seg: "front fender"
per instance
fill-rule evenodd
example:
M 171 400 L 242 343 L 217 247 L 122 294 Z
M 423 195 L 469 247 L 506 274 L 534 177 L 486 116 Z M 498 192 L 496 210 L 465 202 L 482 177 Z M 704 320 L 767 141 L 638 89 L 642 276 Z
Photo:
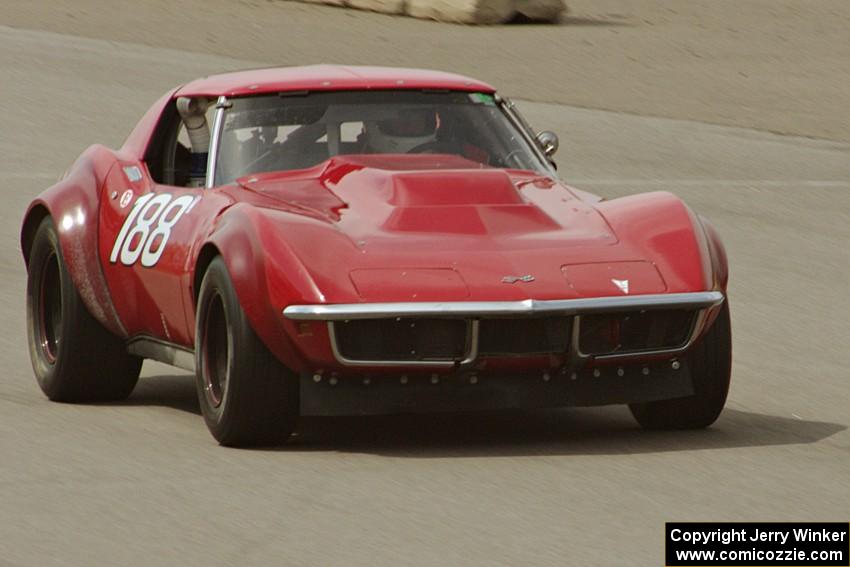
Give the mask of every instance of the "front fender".
M 36 230 L 45 216 L 51 216 L 58 232 L 63 259 L 73 282 L 87 309 L 103 326 L 116 335 L 126 337 L 126 332 L 112 302 L 98 256 L 98 226 L 100 194 L 103 183 L 115 160 L 114 153 L 104 146 L 94 145 L 85 151 L 75 162 L 62 180 L 39 195 L 29 206 L 24 216 L 21 233 L 21 246 L 25 263 L 29 262 L 29 253 Z
M 725 292 L 727 287 L 729 274 L 727 253 L 724 245 L 714 225 L 706 218 L 698 214 L 698 219 L 702 226 L 706 234 L 708 250 L 710 255 L 715 288 Z
M 295 303 L 320 303 L 325 299 L 302 262 L 287 243 L 280 225 L 280 219 L 272 219 L 261 210 L 248 204 L 237 204 L 225 211 L 219 218 L 204 246 L 214 246 L 224 261 L 237 293 L 242 308 L 252 327 L 271 352 L 291 369 L 300 370 L 305 366 L 304 360 L 291 337 L 297 336 L 297 325 L 282 316 L 283 307 Z M 274 214 L 286 217 L 283 212 Z
M 613 200 L 597 205 L 620 238 L 639 247 L 644 255 L 658 267 L 667 284 L 669 292 L 707 291 L 721 291 L 725 295 L 728 278 L 728 267 L 725 249 L 716 230 L 707 220 L 693 212 L 681 199 L 668 192 L 652 192 Z M 702 323 L 701 333 L 711 327 L 719 312 L 717 307 L 711 311 Z
M 651 192 L 603 202 L 596 205 L 622 243 L 636 248 L 642 256 L 656 265 L 663 277 L 670 293 L 683 292 L 706 291 L 714 289 L 711 259 L 705 235 L 696 217 L 683 201 L 669 192 Z

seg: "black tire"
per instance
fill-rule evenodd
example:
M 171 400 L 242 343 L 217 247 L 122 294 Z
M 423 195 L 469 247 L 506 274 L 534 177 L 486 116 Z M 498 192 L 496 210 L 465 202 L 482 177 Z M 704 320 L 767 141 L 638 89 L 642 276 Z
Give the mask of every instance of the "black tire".
M 716 421 L 725 404 L 730 384 L 732 356 L 731 329 L 728 301 L 725 301 L 711 328 L 691 349 L 687 356 L 687 362 L 695 392 L 693 396 L 682 398 L 629 405 L 630 409 L 637 422 L 645 429 L 695 429 L 707 427 Z
M 230 277 L 222 259 L 218 257 L 211 262 L 202 281 L 197 306 L 195 352 L 197 389 L 201 409 L 206 423 L 214 438 L 222 445 L 235 447 L 280 444 L 291 435 L 297 421 L 299 409 L 299 387 L 297 376 L 278 361 L 254 332 L 241 307 Z
M 49 399 L 58 402 L 90 402 L 123 400 L 130 395 L 138 380 L 142 359 L 127 353 L 124 340 L 109 332 L 90 314 L 78 293 L 66 267 L 56 229 L 51 218 L 47 217 L 41 223 L 34 236 L 28 264 L 27 301 L 27 323 L 29 348 L 33 369 L 40 387 Z

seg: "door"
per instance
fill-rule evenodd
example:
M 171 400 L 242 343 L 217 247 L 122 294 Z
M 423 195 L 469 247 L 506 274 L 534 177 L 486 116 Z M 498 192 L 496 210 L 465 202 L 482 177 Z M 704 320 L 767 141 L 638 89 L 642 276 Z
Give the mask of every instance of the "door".
M 185 313 L 183 284 L 189 264 L 189 255 L 203 220 L 202 215 L 192 213 L 204 198 L 204 190 L 200 188 L 177 187 L 154 183 L 143 163 L 118 161 L 107 177 L 101 201 L 98 251 L 114 304 L 130 336 L 147 335 L 180 345 L 191 346 L 192 337 Z

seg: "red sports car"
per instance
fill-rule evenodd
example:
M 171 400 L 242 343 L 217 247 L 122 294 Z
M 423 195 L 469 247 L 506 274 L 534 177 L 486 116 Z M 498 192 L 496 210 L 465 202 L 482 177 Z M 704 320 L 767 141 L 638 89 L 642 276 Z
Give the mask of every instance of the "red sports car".
M 27 305 L 30 355 L 38 382 L 49 399 L 70 402 L 123 399 L 134 389 L 144 357 L 195 371 L 201 409 L 210 431 L 220 443 L 235 446 L 279 442 L 290 436 L 298 416 L 627 404 L 642 427 L 692 428 L 710 425 L 723 409 L 730 379 L 731 347 L 725 251 L 714 229 L 673 194 L 654 192 L 607 201 L 561 183 L 552 160 L 558 138 L 549 132 L 535 134 L 510 102 L 484 82 L 443 72 L 369 67 L 312 66 L 243 71 L 200 79 L 169 92 L 156 102 L 117 151 L 96 144 L 84 152 L 61 180 L 32 201 L 23 221 L 21 243 L 28 270 Z

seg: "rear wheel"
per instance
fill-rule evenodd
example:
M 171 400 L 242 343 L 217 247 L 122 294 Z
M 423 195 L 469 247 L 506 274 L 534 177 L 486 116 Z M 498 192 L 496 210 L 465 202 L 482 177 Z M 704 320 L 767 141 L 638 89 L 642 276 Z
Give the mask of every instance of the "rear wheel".
M 216 258 L 210 264 L 204 276 L 199 295 L 196 322 L 196 381 L 201 409 L 206 423 L 211 433 L 223 446 L 246 446 L 281 443 L 289 437 L 295 425 L 299 410 L 297 377 L 274 357 L 253 330 L 242 309 L 226 267 L 221 258 Z
M 34 371 L 39 385 L 50 400 L 64 402 L 116 401 L 128 397 L 138 380 L 142 359 L 128 354 L 123 340 L 109 332 L 88 312 L 73 283 L 64 261 L 56 229 L 51 218 L 47 217 L 41 223 L 34 236 L 28 264 L 27 299 L 27 321 L 29 350 Z
M 694 388 L 694 395 L 689 397 L 629 405 L 631 412 L 640 425 L 647 429 L 694 429 L 707 427 L 717 419 L 725 404 L 730 383 L 732 354 L 730 317 L 727 300 L 711 327 L 691 349 L 687 357 L 687 362 Z

